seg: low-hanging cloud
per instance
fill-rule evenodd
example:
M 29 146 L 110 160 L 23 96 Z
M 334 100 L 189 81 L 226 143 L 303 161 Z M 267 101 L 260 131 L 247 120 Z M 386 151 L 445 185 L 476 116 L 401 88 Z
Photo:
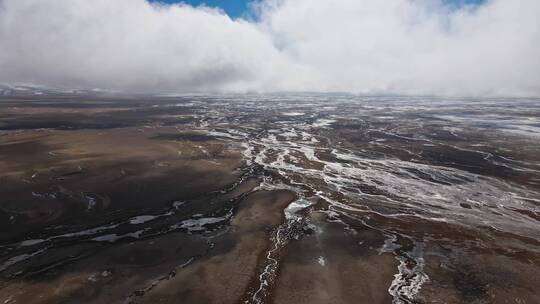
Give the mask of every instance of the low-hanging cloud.
M 182 4 L 173 5 L 151 4 L 144 0 L 0 0 L 0 83 L 20 83 L 69 88 L 97 88 L 137 92 L 235 92 L 258 91 L 340 91 L 375 94 L 383 93 L 457 95 L 540 95 L 540 28 L 536 16 L 540 9 L 540 0 L 492 0 L 480 5 L 452 6 L 441 0 L 263 0 L 253 6 L 255 20 L 231 19 L 219 10 Z

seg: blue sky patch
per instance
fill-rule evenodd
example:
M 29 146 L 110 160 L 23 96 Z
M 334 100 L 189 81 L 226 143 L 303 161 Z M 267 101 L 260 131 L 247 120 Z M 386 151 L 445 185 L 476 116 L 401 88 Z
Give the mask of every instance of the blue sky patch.
M 201 5 L 203 4 L 210 7 L 216 7 L 220 8 L 224 11 L 230 16 L 234 18 L 240 17 L 247 13 L 249 4 L 252 0 L 148 0 L 151 2 L 159 2 L 172 4 L 173 3 L 178 3 L 183 2 L 195 6 Z M 459 7 L 463 5 L 471 5 L 482 4 L 488 0 L 443 0 L 453 7 Z

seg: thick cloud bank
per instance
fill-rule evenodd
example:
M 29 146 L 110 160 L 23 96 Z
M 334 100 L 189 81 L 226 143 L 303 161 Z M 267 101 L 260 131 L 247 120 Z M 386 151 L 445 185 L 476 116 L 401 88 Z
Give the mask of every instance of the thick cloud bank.
M 254 6 L 257 21 L 233 20 L 218 10 L 192 6 L 150 4 L 143 0 L 0 0 L 0 83 L 20 83 L 72 88 L 97 88 L 139 92 L 290 91 L 345 91 L 359 93 L 373 93 L 479 95 L 540 95 L 540 27 L 537 15 L 540 10 L 540 0 L 491 0 L 480 6 L 451 6 L 441 0 L 265 0 Z

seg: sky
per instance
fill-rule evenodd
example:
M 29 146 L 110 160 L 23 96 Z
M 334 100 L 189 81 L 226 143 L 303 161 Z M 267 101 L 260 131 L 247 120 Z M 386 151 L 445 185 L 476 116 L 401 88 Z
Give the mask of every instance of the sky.
M 195 6 L 206 5 L 206 6 L 220 8 L 232 18 L 239 18 L 250 12 L 249 9 L 248 3 L 252 1 L 248 0 L 187 0 L 183 1 L 175 0 L 152 0 L 152 2 L 160 2 L 170 4 L 174 4 L 182 2 Z
M 206 6 L 213 7 L 221 9 L 228 15 L 232 18 L 239 18 L 250 15 L 249 4 L 255 0 L 151 0 L 151 2 L 158 2 L 170 4 L 186 3 L 195 6 L 205 5 Z M 484 0 L 445 0 L 449 4 L 458 7 L 469 4 L 480 4 L 486 1 Z
M 0 0 L 0 83 L 34 85 L 62 88 L 100 89 L 130 92 L 160 93 L 217 92 L 270 92 L 283 91 L 348 92 L 362 94 L 455 95 L 492 96 L 540 96 L 540 28 L 537 14 L 540 10 L 540 0 L 487 0 L 483 1 L 425 0 L 262 0 L 249 4 L 244 1 L 229 0 L 189 1 L 174 3 L 140 0 Z

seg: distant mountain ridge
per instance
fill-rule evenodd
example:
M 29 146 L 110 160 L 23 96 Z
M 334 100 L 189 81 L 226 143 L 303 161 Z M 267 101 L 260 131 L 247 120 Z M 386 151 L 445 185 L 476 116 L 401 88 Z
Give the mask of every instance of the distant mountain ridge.
M 99 89 L 66 89 L 46 87 L 42 86 L 22 85 L 14 85 L 0 84 L 0 96 L 28 96 L 51 95 L 56 95 L 67 96 L 74 95 L 78 96 L 85 95 L 102 95 L 100 94 L 111 95 L 117 93 L 117 92 Z

